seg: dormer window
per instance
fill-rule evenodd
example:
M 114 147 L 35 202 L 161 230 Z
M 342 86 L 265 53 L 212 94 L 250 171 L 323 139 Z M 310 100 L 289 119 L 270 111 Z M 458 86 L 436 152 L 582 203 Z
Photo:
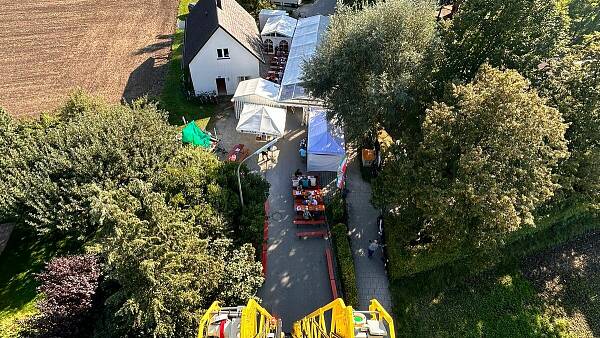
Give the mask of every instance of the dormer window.
M 229 52 L 227 48 L 223 48 L 225 49 L 217 49 L 217 55 L 218 59 L 226 59 L 230 58 L 229 56 Z

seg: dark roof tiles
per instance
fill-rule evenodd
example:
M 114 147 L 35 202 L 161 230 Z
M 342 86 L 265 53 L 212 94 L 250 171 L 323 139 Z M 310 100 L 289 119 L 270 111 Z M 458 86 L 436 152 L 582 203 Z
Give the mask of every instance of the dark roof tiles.
M 262 55 L 258 29 L 254 18 L 239 5 L 236 0 L 220 0 L 221 4 L 221 8 L 217 7 L 217 0 L 200 0 L 191 10 L 186 20 L 184 40 L 184 52 L 183 56 L 184 66 L 188 66 L 193 59 L 219 27 L 223 28 L 227 32 L 259 60 L 264 62 Z

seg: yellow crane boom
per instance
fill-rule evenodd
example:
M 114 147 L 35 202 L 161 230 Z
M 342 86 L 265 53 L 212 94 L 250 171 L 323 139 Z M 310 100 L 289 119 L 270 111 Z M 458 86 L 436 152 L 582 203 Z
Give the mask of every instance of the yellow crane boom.
M 338 298 L 330 303 L 314 311 L 293 324 L 292 338 L 395 338 L 394 324 L 390 315 L 376 299 L 371 300 L 368 311 L 356 311 L 350 306 L 346 306 L 342 299 Z M 272 316 L 254 300 L 250 300 L 246 306 L 223 308 L 215 301 L 200 319 L 198 338 L 283 338 L 284 334 L 281 330 L 281 320 Z

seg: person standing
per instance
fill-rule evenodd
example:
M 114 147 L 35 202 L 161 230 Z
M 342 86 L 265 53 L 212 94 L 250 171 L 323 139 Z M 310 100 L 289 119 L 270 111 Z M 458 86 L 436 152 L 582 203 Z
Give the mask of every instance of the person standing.
M 382 246 L 382 245 L 379 244 L 377 240 L 369 240 L 369 245 L 367 249 L 368 254 L 368 258 L 372 258 L 373 255 L 378 248 Z
M 299 151 L 299 153 L 302 159 L 306 158 L 307 154 L 307 152 L 305 148 L 300 148 Z

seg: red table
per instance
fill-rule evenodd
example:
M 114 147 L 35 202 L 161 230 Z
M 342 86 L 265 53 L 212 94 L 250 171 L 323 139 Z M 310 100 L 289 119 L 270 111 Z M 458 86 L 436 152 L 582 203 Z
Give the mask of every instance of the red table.
M 296 212 L 301 212 L 306 209 L 307 206 L 308 208 L 308 210 L 312 212 L 317 211 L 321 212 L 325 211 L 325 206 L 324 204 L 312 205 L 305 205 L 300 201 L 295 201 L 295 208 Z
M 227 155 L 227 161 L 236 162 L 240 162 L 246 158 L 249 154 L 249 150 L 246 148 L 244 144 L 236 144 Z

